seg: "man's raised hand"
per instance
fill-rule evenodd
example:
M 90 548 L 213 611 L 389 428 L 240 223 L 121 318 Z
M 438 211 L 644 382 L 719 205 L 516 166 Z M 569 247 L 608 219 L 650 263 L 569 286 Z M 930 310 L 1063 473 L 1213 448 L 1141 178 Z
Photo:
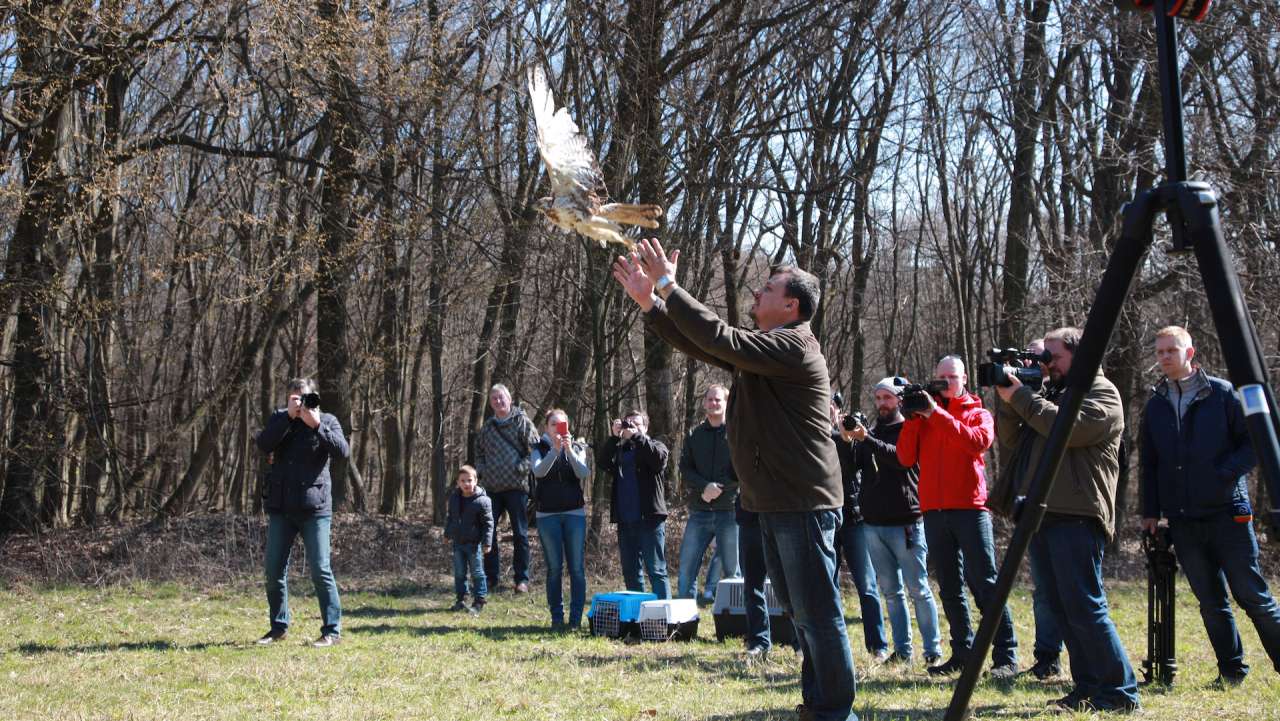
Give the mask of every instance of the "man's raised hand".
M 654 293 L 654 282 L 646 274 L 640 263 L 636 253 L 632 253 L 626 256 L 619 256 L 613 266 L 612 275 L 623 288 L 627 295 L 640 306 L 643 311 L 648 312 L 653 306 L 655 298 Z
M 676 274 L 679 251 L 674 249 L 669 259 L 660 243 L 656 238 L 640 239 L 636 253 L 639 257 L 639 262 L 648 278 L 654 285 L 664 274 L 674 280 Z

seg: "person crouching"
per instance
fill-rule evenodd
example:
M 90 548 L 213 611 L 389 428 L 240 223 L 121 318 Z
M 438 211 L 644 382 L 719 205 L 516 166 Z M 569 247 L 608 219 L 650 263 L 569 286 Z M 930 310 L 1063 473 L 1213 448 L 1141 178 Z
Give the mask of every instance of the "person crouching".
M 478 487 L 477 471 L 471 466 L 464 465 L 459 468 L 456 478 L 456 489 L 449 495 L 445 537 L 453 541 L 453 564 L 456 601 L 451 610 L 479 613 L 486 603 L 487 581 L 482 558 L 491 549 L 494 527 L 494 521 L 491 502 L 483 488 Z M 466 606 L 468 566 L 471 580 L 472 606 Z

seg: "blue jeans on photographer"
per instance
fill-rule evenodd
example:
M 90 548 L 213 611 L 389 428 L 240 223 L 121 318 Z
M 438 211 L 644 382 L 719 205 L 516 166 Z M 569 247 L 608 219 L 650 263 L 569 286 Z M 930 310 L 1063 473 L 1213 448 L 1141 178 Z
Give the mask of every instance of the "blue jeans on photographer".
M 478 543 L 454 543 L 452 552 L 455 595 L 460 602 L 468 595 L 468 571 L 470 572 L 471 586 L 470 590 L 474 600 L 484 600 L 487 595 L 487 582 L 484 566 L 482 545 Z
M 295 538 L 301 535 L 313 585 L 319 604 L 322 623 L 321 635 L 340 635 L 341 607 L 337 586 L 330 564 L 330 537 L 331 517 L 293 514 L 269 513 L 264 563 L 271 628 L 273 632 L 282 632 L 288 629 L 291 618 L 289 609 L 287 581 L 290 553 Z
M 1170 526 L 1175 554 L 1199 603 L 1199 610 L 1222 676 L 1231 680 L 1243 678 L 1249 670 L 1228 596 L 1228 589 L 1253 623 L 1263 647 L 1276 670 L 1280 672 L 1280 609 L 1271 594 L 1259 564 L 1259 550 L 1251 521 L 1237 523 L 1230 514 L 1225 514 L 1201 519 L 1171 519 Z
M 847 634 L 838 582 L 835 546 L 840 520 L 840 509 L 797 512 L 760 512 L 759 516 L 766 562 L 773 588 L 779 600 L 792 614 L 802 658 L 801 692 L 804 703 L 817 719 L 846 721 L 858 719 L 852 710 L 856 690 L 855 671 Z
M 865 524 L 863 529 L 871 561 L 877 575 L 879 589 L 883 593 L 892 632 L 895 651 L 903 658 L 911 658 L 913 653 L 911 627 L 906 608 L 906 596 L 909 592 L 920 634 L 923 655 L 926 660 L 934 660 L 941 656 L 938 612 L 927 574 L 927 557 L 928 551 L 922 520 L 917 519 L 914 523 L 901 526 L 881 526 Z
M 644 519 L 636 521 L 621 521 L 617 523 L 618 545 L 625 586 L 628 591 L 644 592 L 644 585 L 640 570 L 642 564 L 647 572 L 650 582 L 651 591 L 659 599 L 670 599 L 670 593 L 665 555 L 665 520 Z
M 876 576 L 869 556 L 867 543 L 864 533 L 864 524 L 856 510 L 846 507 L 844 511 L 844 521 L 838 533 L 837 556 L 842 557 L 854 582 L 858 595 L 866 649 L 873 655 L 889 647 L 884 632 L 884 624 Z
M 513 537 L 512 567 L 514 584 L 527 583 L 530 558 L 528 535 L 528 522 L 527 509 L 529 496 L 527 492 L 518 489 L 490 493 L 495 530 L 493 543 L 490 552 L 484 555 L 484 569 L 488 580 L 496 587 L 501 584 L 501 556 L 497 530 L 498 522 L 505 510 L 509 519 Z
M 554 628 L 565 624 L 562 581 L 564 568 L 567 563 L 570 581 L 569 627 L 576 628 L 580 624 L 586 597 L 585 556 L 586 516 L 581 512 L 556 513 L 538 514 L 537 527 L 546 565 L 546 598 Z
M 677 590 L 679 598 L 697 598 L 697 582 L 702 560 L 713 539 L 722 564 L 721 578 L 732 578 L 738 576 L 738 527 L 733 510 L 695 510 L 690 513 L 685 529 L 680 551 Z
M 1031 541 L 1030 550 L 1033 559 L 1039 566 L 1050 606 L 1068 652 L 1071 677 L 1075 685 L 1070 693 L 1077 698 L 1087 700 L 1100 710 L 1119 710 L 1138 705 L 1136 680 L 1125 649 L 1111 618 L 1102 578 L 1102 562 L 1106 536 L 1097 518 L 1067 517 L 1049 514 Z

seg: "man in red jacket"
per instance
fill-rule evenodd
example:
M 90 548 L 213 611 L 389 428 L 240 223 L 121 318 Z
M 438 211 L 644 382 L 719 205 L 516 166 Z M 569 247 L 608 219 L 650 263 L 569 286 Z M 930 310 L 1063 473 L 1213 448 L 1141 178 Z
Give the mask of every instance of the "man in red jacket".
M 994 440 L 994 420 L 977 395 L 966 392 L 967 377 L 962 359 L 946 355 L 936 367 L 935 378 L 948 382 L 939 404 L 928 394 L 928 406 L 905 422 L 896 448 L 902 466 L 920 465 L 919 495 L 929 556 L 934 562 L 943 608 L 950 629 L 952 657 L 946 662 L 929 668 L 930 674 L 943 675 L 961 671 L 972 646 L 975 632 L 963 590 L 966 582 L 979 608 L 985 608 L 994 590 L 997 573 L 991 517 L 986 505 L 987 495 L 984 455 Z M 1010 679 L 1017 673 L 1017 643 L 1010 614 L 1006 605 L 994 642 L 992 677 Z

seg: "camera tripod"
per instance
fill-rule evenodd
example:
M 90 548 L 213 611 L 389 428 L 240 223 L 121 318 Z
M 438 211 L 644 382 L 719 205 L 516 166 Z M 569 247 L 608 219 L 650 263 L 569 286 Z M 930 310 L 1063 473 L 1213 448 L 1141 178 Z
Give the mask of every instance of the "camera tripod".
M 985 605 L 973 645 L 944 717 L 948 721 L 962 721 L 967 715 L 969 703 L 1023 557 L 1046 512 L 1046 500 L 1066 450 L 1067 441 L 1086 395 L 1099 369 L 1122 306 L 1143 257 L 1152 242 L 1152 226 L 1158 213 L 1165 212 L 1172 234 L 1172 252 L 1194 252 L 1231 382 L 1242 400 L 1246 423 L 1273 509 L 1269 514 L 1274 525 L 1280 516 L 1280 446 L 1277 442 L 1277 405 L 1268 381 L 1260 342 L 1245 303 L 1219 223 L 1217 197 L 1207 183 L 1187 181 L 1174 15 L 1198 20 L 1207 10 L 1209 0 L 1130 0 L 1122 5 L 1154 10 L 1162 101 L 1166 178 L 1160 185 L 1140 192 L 1122 211 L 1121 234 L 1111 255 L 1086 322 L 1044 450 L 1034 470 L 1027 497 L 999 571 L 995 591 Z

